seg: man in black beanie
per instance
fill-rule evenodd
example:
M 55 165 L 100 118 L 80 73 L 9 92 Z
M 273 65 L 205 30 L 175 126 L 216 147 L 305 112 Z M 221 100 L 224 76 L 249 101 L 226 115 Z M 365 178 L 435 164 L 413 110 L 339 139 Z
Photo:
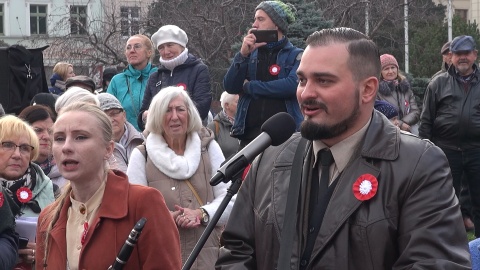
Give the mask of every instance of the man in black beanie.
M 298 128 L 302 120 L 302 117 L 296 96 L 297 78 L 296 73 L 303 50 L 293 46 L 286 36 L 289 24 L 295 22 L 295 9 L 291 4 L 287 4 L 280 1 L 263 1 L 255 8 L 255 17 L 252 27 L 244 38 L 240 51 L 236 54 L 232 63 L 224 78 L 224 88 L 228 93 L 240 95 L 236 117 L 230 135 L 240 139 L 240 150 L 260 134 L 262 124 L 269 118 L 279 112 L 288 112 L 295 120 Z M 276 30 L 278 34 L 278 40 L 271 42 L 258 42 L 251 30 Z

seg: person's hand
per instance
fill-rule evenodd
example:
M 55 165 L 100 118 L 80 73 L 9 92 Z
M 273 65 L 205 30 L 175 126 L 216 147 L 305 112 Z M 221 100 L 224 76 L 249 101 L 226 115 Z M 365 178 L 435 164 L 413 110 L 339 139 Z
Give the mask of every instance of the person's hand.
M 182 214 L 183 214 L 183 211 L 179 210 L 175 210 L 177 211 L 170 211 L 170 213 L 174 221 L 176 221 L 177 218 Z
M 20 262 L 26 263 L 29 264 L 33 264 L 35 260 L 35 252 L 36 244 L 32 242 L 27 243 L 27 247 L 23 249 L 19 249 L 18 251 Z
M 406 131 L 410 132 L 411 128 L 410 125 L 406 124 L 407 123 L 402 123 L 400 127 L 400 129 Z
M 263 46 L 267 44 L 266 42 L 256 43 L 255 44 L 256 39 L 255 35 L 251 33 L 251 30 L 253 30 L 256 28 L 253 28 L 249 30 L 247 35 L 244 37 L 240 51 L 240 54 L 244 57 L 248 57 L 253 51 L 259 47 Z
M 391 124 L 392 122 L 395 126 L 399 127 L 400 123 L 400 121 L 395 117 L 391 119 L 390 118 Z
M 176 216 L 175 221 L 178 227 L 183 228 L 195 228 L 200 226 L 201 224 L 200 220 L 201 214 L 200 212 L 200 218 L 199 215 L 199 211 L 201 210 L 195 210 L 187 208 L 182 208 L 181 206 L 175 205 L 175 207 L 176 211 L 174 212 L 180 211 L 180 215 Z
M 142 116 L 142 120 L 145 124 L 148 114 L 148 110 L 147 110 L 143 112 Z

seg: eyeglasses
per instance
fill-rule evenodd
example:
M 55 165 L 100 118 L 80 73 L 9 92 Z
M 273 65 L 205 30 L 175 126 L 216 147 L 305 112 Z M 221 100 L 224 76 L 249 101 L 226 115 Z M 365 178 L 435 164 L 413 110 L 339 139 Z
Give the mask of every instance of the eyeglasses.
M 30 155 L 34 148 L 33 146 L 27 144 L 17 145 L 15 143 L 11 142 L 2 142 L 1 145 L 3 150 L 9 152 L 14 152 L 16 149 L 18 147 L 21 154 L 26 155 Z
M 104 112 L 108 115 L 106 116 L 113 117 L 114 117 L 118 115 L 123 112 L 123 109 L 112 109 Z
M 132 46 L 131 44 L 129 44 L 126 46 L 126 50 L 128 51 L 132 50 L 132 49 L 136 51 L 142 48 L 144 46 L 140 43 L 137 43 Z

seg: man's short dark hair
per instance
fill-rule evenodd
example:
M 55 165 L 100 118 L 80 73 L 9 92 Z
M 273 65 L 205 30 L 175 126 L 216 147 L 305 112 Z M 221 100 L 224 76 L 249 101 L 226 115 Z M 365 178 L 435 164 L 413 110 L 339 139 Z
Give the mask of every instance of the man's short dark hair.
M 368 77 L 374 76 L 378 79 L 381 71 L 380 56 L 377 45 L 364 34 L 354 29 L 341 27 L 343 28 L 330 28 L 317 31 L 309 36 L 306 41 L 306 45 L 311 47 L 324 46 L 336 43 L 346 43 L 349 54 L 349 61 L 348 59 L 349 66 L 355 80 L 359 81 Z

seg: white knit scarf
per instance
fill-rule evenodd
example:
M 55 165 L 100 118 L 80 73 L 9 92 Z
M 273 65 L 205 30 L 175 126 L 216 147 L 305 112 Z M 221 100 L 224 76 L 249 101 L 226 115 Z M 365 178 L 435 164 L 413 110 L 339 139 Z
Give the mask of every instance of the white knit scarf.
M 160 63 L 166 68 L 171 71 L 176 67 L 184 63 L 188 58 L 188 50 L 186 47 L 183 52 L 173 59 L 169 60 L 164 60 L 161 56 L 160 59 Z
M 201 139 L 197 132 L 193 132 L 188 135 L 186 142 L 184 155 L 177 155 L 167 144 L 163 136 L 154 133 L 150 133 L 146 140 L 146 148 L 148 155 L 153 164 L 166 175 L 172 178 L 180 180 L 189 179 L 196 171 L 200 163 L 201 153 Z

